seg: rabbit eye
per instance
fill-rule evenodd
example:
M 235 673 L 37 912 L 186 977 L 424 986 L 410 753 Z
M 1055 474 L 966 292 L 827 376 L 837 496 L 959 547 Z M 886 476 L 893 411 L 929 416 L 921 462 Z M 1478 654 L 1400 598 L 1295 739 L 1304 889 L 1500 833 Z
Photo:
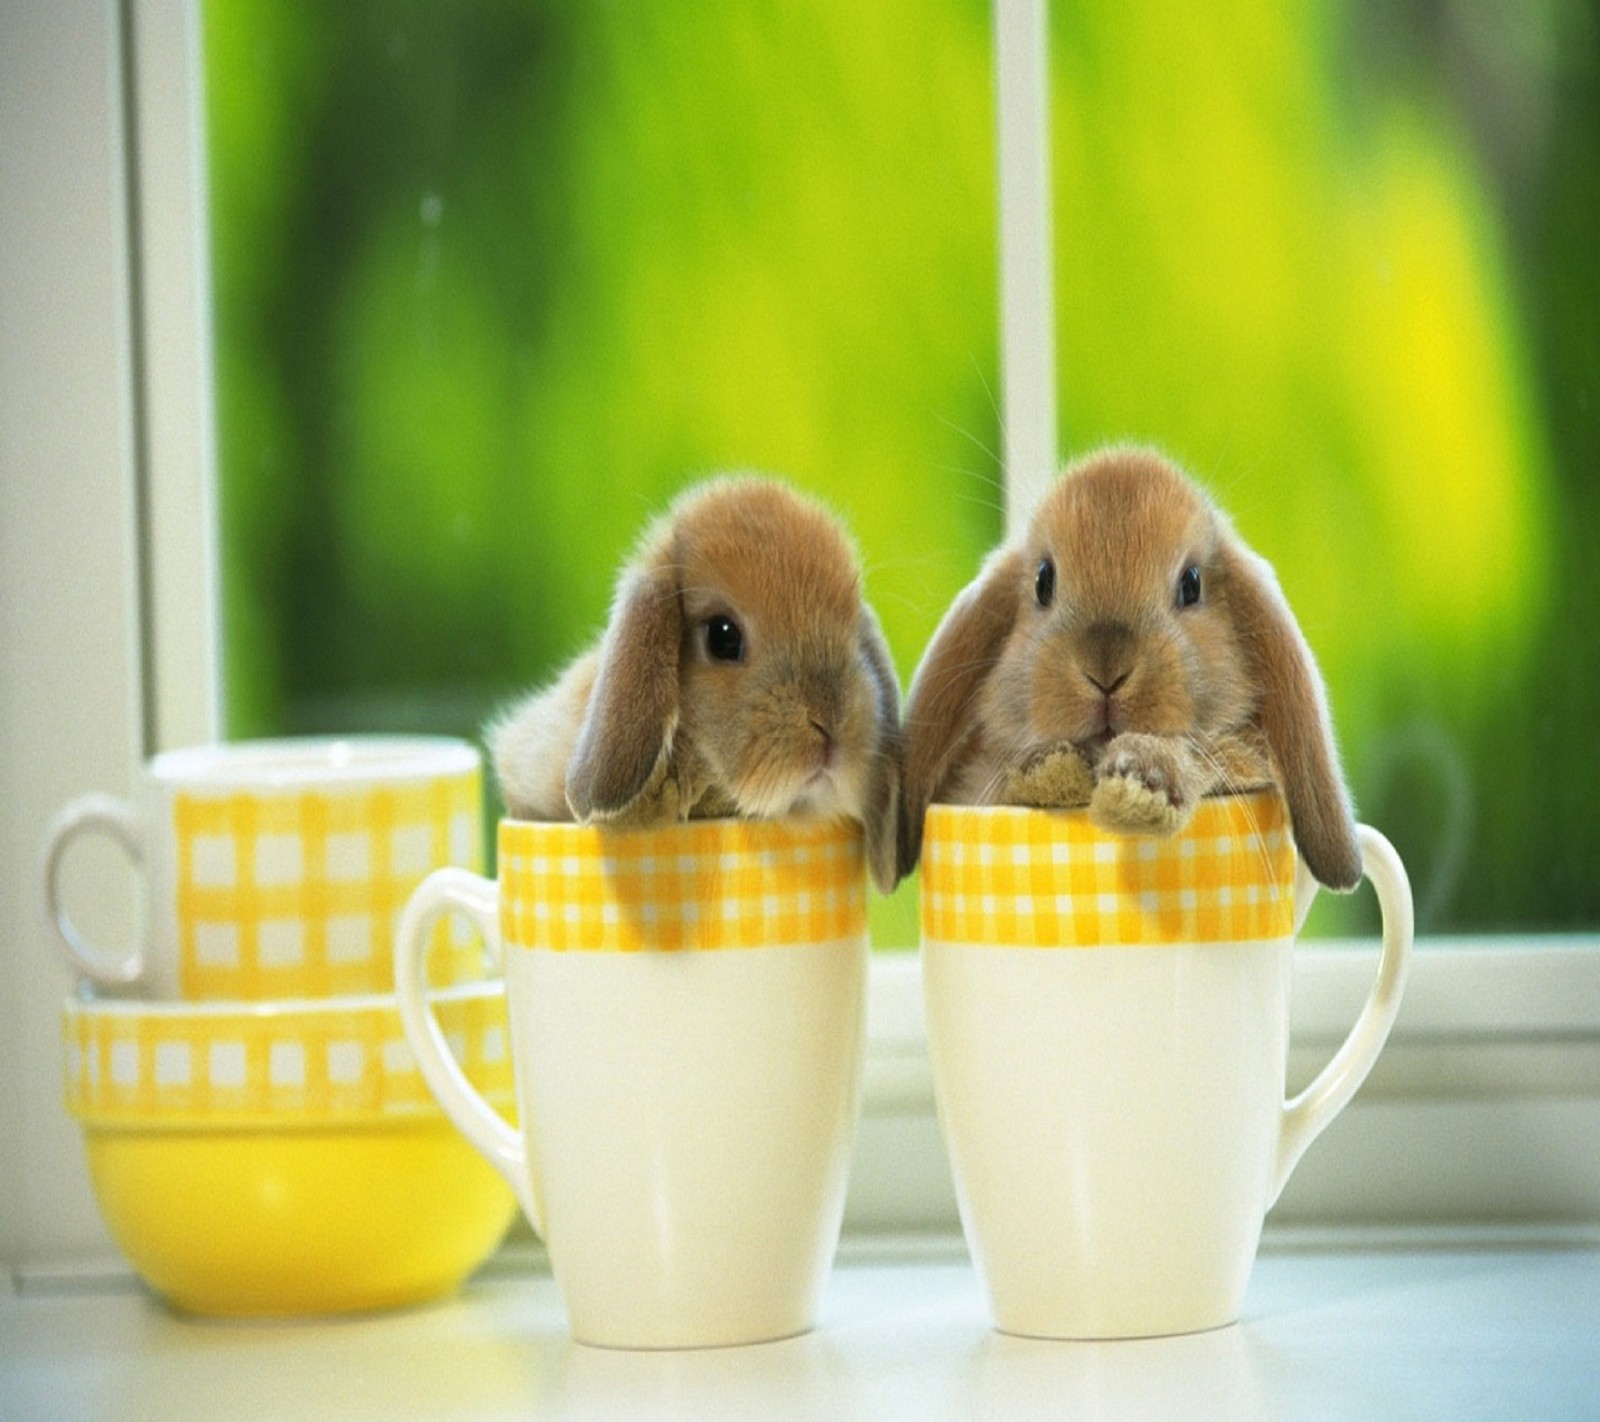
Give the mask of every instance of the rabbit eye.
M 714 616 L 708 622 L 706 628 L 706 647 L 708 655 L 714 660 L 726 662 L 741 662 L 744 654 L 742 631 L 732 619 L 725 616 Z
M 1189 565 L 1180 575 L 1177 591 L 1177 600 L 1179 608 L 1195 605 L 1201 600 L 1201 572 L 1198 565 Z
M 1036 596 L 1038 604 L 1041 608 L 1048 608 L 1053 601 L 1055 589 L 1055 568 L 1053 562 L 1048 556 L 1040 562 L 1036 577 Z

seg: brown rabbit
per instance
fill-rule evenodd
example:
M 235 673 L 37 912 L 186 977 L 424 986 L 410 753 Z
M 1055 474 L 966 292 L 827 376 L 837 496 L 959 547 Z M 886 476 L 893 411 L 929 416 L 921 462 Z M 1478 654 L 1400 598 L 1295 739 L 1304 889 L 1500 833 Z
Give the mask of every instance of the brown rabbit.
M 859 565 L 845 534 L 830 513 L 777 481 L 747 476 L 716 479 L 686 492 L 647 532 L 620 579 L 610 622 L 598 647 L 581 656 L 548 688 L 531 696 L 488 729 L 492 758 L 509 812 L 517 817 L 653 825 L 695 817 L 815 815 L 855 818 L 864 824 L 873 876 L 885 893 L 895 885 L 900 741 L 898 684 L 877 618 L 862 598 Z
M 1047 493 L 1026 531 L 996 551 L 943 619 L 915 675 L 907 704 L 899 869 L 906 874 L 919 858 L 925 808 L 932 802 L 1088 805 L 1093 821 L 1116 832 L 1170 834 L 1188 823 L 1199 797 L 1277 783 L 1285 793 L 1299 851 L 1316 879 L 1333 889 L 1350 890 L 1361 878 L 1361 858 L 1319 672 L 1268 564 L 1248 549 L 1208 498 L 1158 453 L 1138 448 L 1111 448 L 1080 461 Z

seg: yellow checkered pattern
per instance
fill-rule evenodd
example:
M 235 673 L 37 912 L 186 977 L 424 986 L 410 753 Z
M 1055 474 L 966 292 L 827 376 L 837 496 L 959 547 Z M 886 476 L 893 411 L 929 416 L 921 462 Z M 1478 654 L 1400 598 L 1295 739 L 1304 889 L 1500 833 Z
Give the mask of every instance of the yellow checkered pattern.
M 405 785 L 243 793 L 182 792 L 174 798 L 179 995 L 190 1000 L 322 997 L 392 990 L 394 927 L 409 895 L 428 872 L 446 864 L 481 870 L 481 771 L 475 770 Z M 441 984 L 469 981 L 483 976 L 481 951 L 460 921 L 441 923 L 432 946 L 431 981 Z
M 188 1013 L 116 1008 L 71 1000 L 63 1018 L 68 1111 L 88 1124 L 213 1126 L 253 1123 L 279 1127 L 430 1112 L 438 1110 L 411 1052 L 396 1009 L 376 1005 L 255 1015 L 242 1011 Z M 433 1001 L 440 1025 L 469 1078 L 496 1105 L 510 1104 L 513 1090 L 505 1000 L 501 990 L 468 988 L 441 994 Z
M 502 929 L 505 945 L 532 949 L 629 952 L 738 949 L 834 942 L 866 932 L 865 860 L 859 825 L 821 821 L 708 820 L 650 830 L 621 831 L 595 827 L 507 820 L 500 825 L 499 860 Z
M 1238 943 L 1283 939 L 1293 935 L 1295 858 L 1286 807 L 1275 792 L 1203 801 L 1185 832 L 1171 839 L 1115 836 L 1095 829 L 1084 811 L 1053 812 L 1023 808 L 932 806 L 927 813 L 921 879 L 922 938 L 959 945 L 1058 948 Z

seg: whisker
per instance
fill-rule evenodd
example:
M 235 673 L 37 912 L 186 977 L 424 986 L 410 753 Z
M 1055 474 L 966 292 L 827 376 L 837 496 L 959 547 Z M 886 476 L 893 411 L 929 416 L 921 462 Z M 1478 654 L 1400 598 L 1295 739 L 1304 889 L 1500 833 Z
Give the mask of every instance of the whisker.
M 990 511 L 997 511 L 1000 507 L 1000 501 L 990 495 L 982 495 L 968 492 L 958 488 L 948 492 L 950 498 L 968 505 Z M 967 472 L 957 469 L 947 469 L 946 472 L 961 473 Z
M 998 658 L 991 654 L 987 654 L 969 659 L 950 666 L 940 681 L 927 683 L 931 689 L 941 689 L 959 673 L 965 672 L 974 668 L 991 667 L 997 664 Z
M 942 415 L 934 412 L 935 418 L 949 430 L 963 437 L 998 466 L 1000 462 L 1000 457 L 971 431 Z M 998 479 L 994 481 L 998 486 Z
M 1000 431 L 1002 448 L 1007 448 L 1009 443 L 1005 426 L 1004 415 L 1000 408 L 993 391 L 986 378 L 975 354 L 969 350 L 969 359 L 980 386 L 984 391 L 995 417 L 997 426 Z M 1003 459 L 996 458 L 996 464 L 1003 466 Z
M 1192 734 L 1183 739 L 1198 760 L 1212 772 L 1212 787 L 1205 792 L 1209 795 L 1240 795 L 1251 788 L 1232 774 L 1213 743 Z M 1264 835 L 1255 804 L 1247 802 L 1246 808 L 1250 818 L 1251 839 L 1264 882 L 1271 883 L 1273 876 L 1272 865 L 1267 853 Z

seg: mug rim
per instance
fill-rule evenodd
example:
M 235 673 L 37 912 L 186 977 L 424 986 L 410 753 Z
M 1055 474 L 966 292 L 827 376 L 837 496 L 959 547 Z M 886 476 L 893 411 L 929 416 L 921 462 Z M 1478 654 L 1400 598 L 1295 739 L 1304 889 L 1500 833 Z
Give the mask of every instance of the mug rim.
M 752 949 L 839 941 L 865 930 L 867 911 L 864 830 L 850 818 L 798 816 L 772 820 L 728 818 L 692 820 L 639 830 L 566 822 L 501 820 L 499 828 L 499 911 L 506 950 L 655 954 L 692 950 Z
M 280 1001 L 275 1004 L 135 1002 L 68 997 L 60 1019 L 67 1111 L 86 1129 L 104 1131 L 294 1129 L 390 1120 L 438 1111 L 407 1040 L 397 996 L 377 994 L 360 997 Z M 511 1101 L 511 1061 L 506 1049 L 504 983 L 497 981 L 429 991 L 430 1008 L 444 1015 L 446 1030 L 463 1034 L 485 1095 L 498 1106 Z M 291 1074 L 280 1081 L 273 1053 L 287 1051 Z M 217 1079 L 216 1051 L 230 1049 L 226 1080 Z M 346 1072 L 334 1075 L 334 1052 L 345 1053 Z M 124 1053 L 124 1076 L 118 1077 L 118 1052 Z M 176 1054 L 164 1068 L 163 1055 Z
M 64 1012 L 71 1017 L 137 1018 L 152 1021 L 189 1022 L 286 1019 L 295 1016 L 352 1016 L 398 1010 L 398 996 L 392 991 L 318 997 L 280 997 L 259 999 L 202 999 L 106 997 L 85 991 L 66 997 Z M 428 1000 L 436 1007 L 505 995 L 505 981 L 498 976 L 428 989 Z
M 1095 826 L 1086 809 L 1048 810 L 1014 806 L 931 805 L 925 829 L 919 902 L 922 943 L 989 949 L 1002 948 L 1075 952 L 1107 948 L 1162 949 L 1185 945 L 1277 942 L 1294 936 L 1296 857 L 1287 802 L 1276 789 L 1202 799 L 1188 825 L 1171 836 L 1132 835 Z
M 498 823 L 502 825 L 524 825 L 553 830 L 567 829 L 588 831 L 599 830 L 611 833 L 667 833 L 690 830 L 696 827 L 717 827 L 740 826 L 758 830 L 763 827 L 827 826 L 844 829 L 858 822 L 845 815 L 794 814 L 782 816 L 751 816 L 731 815 L 696 817 L 653 826 L 629 826 L 603 820 L 581 822 L 571 819 L 552 820 L 518 816 L 508 813 L 500 815 Z
M 777 817 L 720 816 L 688 819 L 650 826 L 623 825 L 605 821 L 543 820 L 504 815 L 496 823 L 496 839 L 503 852 L 509 840 L 512 844 L 569 838 L 579 853 L 609 844 L 625 847 L 660 842 L 665 853 L 681 852 L 685 846 L 707 847 L 707 840 L 724 853 L 744 849 L 760 852 L 772 846 L 800 841 L 845 843 L 852 839 L 864 841 L 865 832 L 860 822 L 850 816 L 792 815 Z
M 159 752 L 148 764 L 149 779 L 162 784 L 195 790 L 256 788 L 274 790 L 416 781 L 471 772 L 481 766 L 478 748 L 464 739 L 442 736 L 376 735 L 354 734 L 272 738 L 201 744 Z
M 1087 805 L 1067 807 L 1049 807 L 1007 804 L 969 804 L 953 801 L 935 801 L 928 804 L 928 811 L 952 812 L 984 819 L 996 819 L 1019 816 L 1040 817 L 1055 820 L 1089 823 L 1089 809 Z M 1204 796 L 1197 802 L 1196 813 L 1201 813 L 1205 807 L 1271 799 L 1284 799 L 1282 790 L 1275 786 L 1263 786 L 1247 790 Z M 1125 832 L 1095 828 L 1095 832 L 1109 839 L 1124 839 L 1129 837 Z M 1187 827 L 1172 837 L 1180 838 L 1189 831 Z

